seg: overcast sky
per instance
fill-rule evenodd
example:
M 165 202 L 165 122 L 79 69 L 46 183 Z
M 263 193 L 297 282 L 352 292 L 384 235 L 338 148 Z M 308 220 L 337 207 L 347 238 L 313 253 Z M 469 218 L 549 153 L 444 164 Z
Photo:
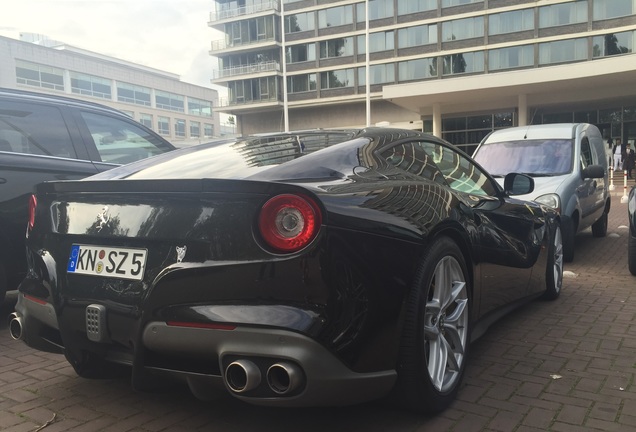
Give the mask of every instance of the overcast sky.
M 181 75 L 181 81 L 219 89 L 209 83 L 217 60 L 209 55 L 212 40 L 224 37 L 206 25 L 214 3 L 210 0 L 0 0 L 2 7 L 0 14 L 0 35 L 19 39 L 19 33 L 36 33 L 45 35 L 52 39 L 87 50 Z

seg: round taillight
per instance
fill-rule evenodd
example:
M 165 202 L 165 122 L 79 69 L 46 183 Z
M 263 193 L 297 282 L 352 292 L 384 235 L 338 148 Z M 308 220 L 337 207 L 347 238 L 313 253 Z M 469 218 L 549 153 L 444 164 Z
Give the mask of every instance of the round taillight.
M 258 221 L 260 233 L 265 242 L 275 251 L 287 253 L 297 251 L 308 245 L 316 235 L 320 227 L 321 221 L 321 215 L 318 206 L 310 198 L 289 194 L 282 194 L 272 198 L 265 203 L 261 210 Z
M 37 205 L 37 200 L 36 196 L 32 194 L 29 200 L 28 211 L 28 229 L 32 231 L 35 221 L 35 216 Z

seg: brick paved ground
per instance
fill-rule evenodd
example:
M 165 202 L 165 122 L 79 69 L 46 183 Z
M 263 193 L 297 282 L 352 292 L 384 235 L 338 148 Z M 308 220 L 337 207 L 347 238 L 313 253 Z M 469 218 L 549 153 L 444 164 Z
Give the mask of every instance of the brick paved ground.
M 78 378 L 62 356 L 38 352 L 10 339 L 5 319 L 0 322 L 0 430 L 8 432 L 34 431 L 55 417 L 52 423 L 40 430 L 45 432 L 64 431 L 138 431 L 323 431 L 517 431 L 636 431 L 636 278 L 628 273 L 626 259 L 626 204 L 621 204 L 622 183 L 614 193 L 607 238 L 595 239 L 589 231 L 578 236 L 575 261 L 564 268 L 571 275 L 565 281 L 562 296 L 554 302 L 533 302 L 498 322 L 473 346 L 466 378 L 457 400 L 447 411 L 433 418 L 424 418 L 376 404 L 330 409 L 267 409 L 242 404 L 230 398 L 212 402 L 197 401 L 181 386 L 153 394 L 133 392 L 125 379 L 92 381 Z M 2 307 L 3 318 L 8 314 L 10 305 Z

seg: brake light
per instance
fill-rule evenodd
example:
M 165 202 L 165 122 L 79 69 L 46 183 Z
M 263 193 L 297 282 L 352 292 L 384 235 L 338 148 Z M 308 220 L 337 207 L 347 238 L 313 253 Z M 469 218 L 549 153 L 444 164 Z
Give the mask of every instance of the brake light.
M 28 230 L 30 231 L 33 229 L 35 220 L 35 216 L 37 205 L 37 200 L 36 196 L 32 194 L 29 200 L 28 211 Z
M 307 197 L 289 194 L 283 194 L 274 197 L 267 201 L 261 210 L 258 222 L 261 236 L 269 246 L 278 252 L 288 253 L 297 251 L 308 245 L 317 235 L 321 222 L 321 213 L 316 203 Z

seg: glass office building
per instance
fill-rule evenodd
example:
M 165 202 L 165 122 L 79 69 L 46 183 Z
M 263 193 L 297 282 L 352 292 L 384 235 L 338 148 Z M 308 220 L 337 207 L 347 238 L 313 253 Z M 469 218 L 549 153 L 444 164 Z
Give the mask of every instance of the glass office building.
M 246 133 L 315 128 L 338 128 L 382 124 L 413 128 L 435 133 L 469 150 L 493 129 L 517 125 L 571 121 L 585 121 L 599 125 L 606 137 L 620 137 L 633 141 L 636 137 L 636 17 L 636 0 L 383 0 L 351 1 L 304 0 L 215 0 L 208 24 L 223 33 L 224 39 L 212 41 L 210 54 L 219 60 L 212 82 L 228 87 L 228 95 L 215 109 L 235 115 L 240 132 Z

